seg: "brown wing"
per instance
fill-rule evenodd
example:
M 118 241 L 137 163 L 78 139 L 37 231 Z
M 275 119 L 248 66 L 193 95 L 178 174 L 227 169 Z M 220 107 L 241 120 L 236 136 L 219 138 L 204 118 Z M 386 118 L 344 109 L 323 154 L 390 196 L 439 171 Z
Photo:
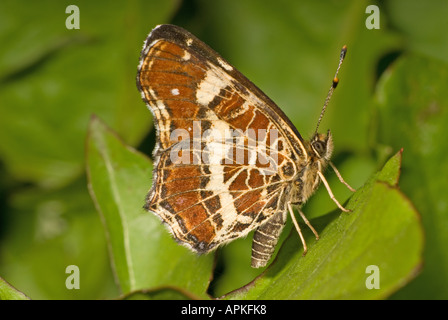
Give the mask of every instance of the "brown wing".
M 285 199 L 288 195 L 291 179 L 297 172 L 295 161 L 306 156 L 300 135 L 280 109 L 253 84 L 219 55 L 195 37 L 183 29 L 173 25 L 161 25 L 153 30 L 146 41 L 142 53 L 136 82 L 154 117 L 158 138 L 154 153 L 155 165 L 153 186 L 148 194 L 146 208 L 154 212 L 166 223 L 177 240 L 198 252 L 207 252 L 217 246 L 245 235 L 265 222 L 277 212 L 285 210 Z

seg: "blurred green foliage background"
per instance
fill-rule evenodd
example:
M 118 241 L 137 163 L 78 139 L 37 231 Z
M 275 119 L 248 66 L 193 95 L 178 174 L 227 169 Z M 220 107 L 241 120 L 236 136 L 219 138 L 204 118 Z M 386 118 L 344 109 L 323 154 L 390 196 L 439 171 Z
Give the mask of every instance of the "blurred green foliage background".
M 448 174 L 447 150 L 444 131 L 448 126 L 448 2 L 442 0 L 342 1 L 195 0 L 181 1 L 46 1 L 32 2 L 3 0 L 0 7 L 0 276 L 33 299 L 88 299 L 111 298 L 119 295 L 109 261 L 106 239 L 100 219 L 87 190 L 85 167 L 85 142 L 90 116 L 95 114 L 117 132 L 124 142 L 150 155 L 155 137 L 151 116 L 141 99 L 134 82 L 142 43 L 149 32 L 156 24 L 173 23 L 186 28 L 216 50 L 256 84 L 284 110 L 304 137 L 312 134 L 335 69 L 342 44 L 348 45 L 348 53 L 340 74 L 340 82 L 321 126 L 321 131 L 331 128 L 335 142 L 334 161 L 346 180 L 357 188 L 392 155 L 404 147 L 400 187 L 419 211 L 426 236 L 423 272 L 391 297 L 399 299 L 448 299 L 448 269 L 448 198 L 445 191 Z M 258 273 L 253 270 L 240 270 L 237 264 L 221 266 L 219 270 L 224 276 L 213 284 L 220 291 L 226 292 L 244 284 Z M 303 208 L 311 219 L 334 210 L 334 205 L 322 189 Z M 249 263 L 250 241 L 242 239 L 226 247 L 220 255 Z M 86 271 L 82 273 L 82 290 L 67 290 L 65 268 L 73 264 Z M 66 29 L 66 6 L 76 4 L 80 11 L 80 30 Z M 380 30 L 366 28 L 366 6 L 376 4 L 380 10 Z M 338 199 L 345 200 L 350 194 L 332 174 L 328 179 Z

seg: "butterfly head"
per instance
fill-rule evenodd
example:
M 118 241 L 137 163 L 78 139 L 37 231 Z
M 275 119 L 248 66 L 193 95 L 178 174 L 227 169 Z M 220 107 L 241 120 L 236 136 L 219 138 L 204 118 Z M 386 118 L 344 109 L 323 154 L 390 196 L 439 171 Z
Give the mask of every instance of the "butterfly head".
M 333 150 L 333 141 L 332 136 L 330 130 L 328 130 L 326 134 L 324 134 L 316 133 L 313 137 L 310 142 L 312 151 L 313 151 L 315 155 L 320 161 L 325 163 L 326 164 L 330 160 Z
M 331 134 L 329 130 L 326 134 L 315 133 L 311 140 L 306 145 L 308 156 L 308 162 L 302 162 L 297 166 L 305 166 L 299 172 L 295 178 L 294 187 L 291 198 L 291 202 L 295 204 L 301 204 L 305 203 L 318 187 L 321 181 L 318 175 L 318 171 L 323 172 L 330 160 L 333 149 L 333 142 Z

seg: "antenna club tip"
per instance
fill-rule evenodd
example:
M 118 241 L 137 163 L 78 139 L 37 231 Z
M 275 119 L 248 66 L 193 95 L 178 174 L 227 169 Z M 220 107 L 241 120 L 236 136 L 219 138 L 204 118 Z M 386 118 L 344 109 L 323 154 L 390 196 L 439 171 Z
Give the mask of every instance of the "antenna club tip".
M 346 55 L 347 51 L 347 47 L 348 46 L 344 45 L 341 50 L 341 59 L 344 59 Z

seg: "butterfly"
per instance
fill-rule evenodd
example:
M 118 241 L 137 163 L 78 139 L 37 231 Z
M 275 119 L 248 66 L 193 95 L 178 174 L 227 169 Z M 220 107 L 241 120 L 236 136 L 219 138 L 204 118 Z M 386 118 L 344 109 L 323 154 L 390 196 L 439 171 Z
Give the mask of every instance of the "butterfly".
M 317 134 L 317 129 L 330 97 L 338 82 L 337 74 L 347 51 L 346 46 L 342 49 L 338 68 L 321 114 L 315 133 L 310 140 L 305 140 L 280 108 L 254 84 L 211 48 L 183 28 L 173 25 L 159 25 L 151 31 L 144 44 L 138 68 L 137 85 L 143 99 L 153 114 L 157 135 L 156 147 L 153 153 L 154 161 L 153 183 L 146 199 L 145 208 L 154 213 L 164 222 L 176 241 L 198 253 L 207 253 L 254 230 L 251 261 L 251 266 L 256 268 L 265 266 L 271 258 L 289 213 L 299 234 L 306 254 L 307 246 L 293 212 L 293 206 L 298 206 L 300 215 L 318 239 L 318 234 L 306 218 L 300 208 L 323 182 L 333 200 L 341 210 L 347 211 L 335 198 L 323 174 L 326 167 L 330 164 L 342 182 L 354 191 L 342 178 L 330 160 L 333 149 L 333 140 L 330 131 L 325 134 Z

